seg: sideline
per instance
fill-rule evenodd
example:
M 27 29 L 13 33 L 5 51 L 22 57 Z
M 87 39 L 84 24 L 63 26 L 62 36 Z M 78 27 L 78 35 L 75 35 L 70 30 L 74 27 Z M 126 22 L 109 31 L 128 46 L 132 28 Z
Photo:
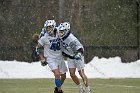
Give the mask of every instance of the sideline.
M 138 86 L 134 86 L 122 85 L 117 85 L 105 84 L 95 84 L 95 86 L 99 86 L 110 87 L 119 87 L 123 88 L 121 87 L 126 88 L 131 88 L 140 89 L 140 87 Z M 77 89 L 79 87 L 66 87 L 68 86 L 65 87 L 63 86 L 64 89 Z M 51 88 L 38 88 L 42 90 L 47 89 L 53 89 Z M 96 87 L 91 87 L 91 86 L 89 87 L 94 88 Z M 69 83 L 71 83 L 70 81 Z
M 140 87 L 138 86 L 134 86 L 122 85 L 117 85 L 105 84 L 96 84 L 94 85 L 101 86 L 114 87 L 120 87 L 129 88 L 133 88 L 140 89 Z

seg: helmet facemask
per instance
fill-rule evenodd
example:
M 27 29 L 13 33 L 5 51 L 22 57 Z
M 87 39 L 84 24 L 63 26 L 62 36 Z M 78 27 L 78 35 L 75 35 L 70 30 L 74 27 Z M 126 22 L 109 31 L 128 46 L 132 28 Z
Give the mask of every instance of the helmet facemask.
M 65 35 L 66 31 L 65 27 L 62 25 L 58 27 L 60 28 L 59 29 L 58 34 L 61 39 L 64 35 Z
M 56 25 L 56 22 L 53 20 L 48 20 L 44 23 L 44 27 L 45 27 L 48 34 L 52 35 Z
M 61 23 L 59 26 L 59 29 L 58 34 L 60 38 L 63 38 L 67 33 L 67 31 L 68 33 L 70 29 L 70 25 L 69 22 L 63 22 L 65 23 Z
M 51 26 L 47 26 L 46 29 L 47 33 L 51 35 L 53 34 L 53 27 Z
M 59 30 L 58 33 L 59 37 L 62 38 L 65 34 L 66 32 L 63 30 Z

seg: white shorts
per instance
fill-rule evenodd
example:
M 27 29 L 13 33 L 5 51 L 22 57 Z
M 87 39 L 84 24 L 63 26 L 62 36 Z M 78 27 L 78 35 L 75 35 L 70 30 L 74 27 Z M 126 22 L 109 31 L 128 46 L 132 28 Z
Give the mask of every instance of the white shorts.
M 49 66 L 51 70 L 58 69 L 60 70 L 61 74 L 63 74 L 67 72 L 67 69 L 66 64 L 63 58 L 53 59 L 55 58 L 48 58 L 46 59 L 48 63 L 48 67 Z
M 68 63 L 68 68 L 77 68 L 78 70 L 78 71 L 84 68 L 85 67 L 84 62 L 84 56 L 82 56 L 82 60 L 70 59 L 69 58 L 67 59 Z

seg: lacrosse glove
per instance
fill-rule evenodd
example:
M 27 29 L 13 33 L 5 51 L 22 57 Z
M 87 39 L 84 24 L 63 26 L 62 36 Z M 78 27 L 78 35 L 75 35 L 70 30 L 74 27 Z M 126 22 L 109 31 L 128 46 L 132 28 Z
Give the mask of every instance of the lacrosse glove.
M 82 60 L 82 57 L 81 59 L 82 55 L 79 51 L 74 57 L 76 60 Z
M 48 64 L 45 59 L 43 60 L 41 60 L 41 64 L 42 66 L 46 66 Z

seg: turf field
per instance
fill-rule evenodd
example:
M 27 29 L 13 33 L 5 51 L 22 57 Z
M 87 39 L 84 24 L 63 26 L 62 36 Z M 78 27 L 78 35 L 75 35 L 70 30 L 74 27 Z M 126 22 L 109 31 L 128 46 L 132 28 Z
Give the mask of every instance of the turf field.
M 53 79 L 0 79 L 0 93 L 53 93 L 54 84 Z M 92 91 L 92 93 L 140 93 L 140 79 L 90 79 L 90 84 Z M 62 89 L 63 87 L 64 93 L 78 93 L 78 89 L 76 85 L 75 85 L 71 79 L 66 79 L 65 84 L 64 82 Z

